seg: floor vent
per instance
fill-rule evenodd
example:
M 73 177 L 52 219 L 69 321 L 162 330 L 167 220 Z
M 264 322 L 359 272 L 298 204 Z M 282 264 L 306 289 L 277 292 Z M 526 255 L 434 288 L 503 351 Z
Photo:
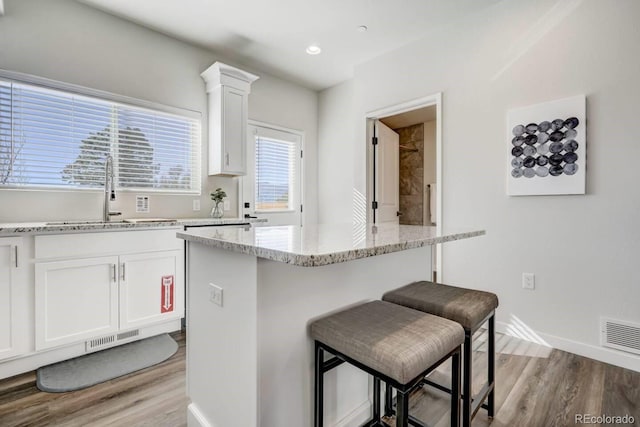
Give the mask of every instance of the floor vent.
M 640 354 L 640 324 L 637 324 L 625 321 L 617 320 L 603 317 L 601 320 L 601 344 L 604 346 L 633 353 Z
M 135 337 L 139 335 L 139 330 L 133 330 L 131 331 L 120 333 L 117 335 L 117 339 L 118 341 L 125 340 L 130 338 Z
M 88 351 L 93 350 L 97 348 L 106 346 L 111 344 L 115 342 L 117 336 L 113 335 L 109 335 L 111 336 L 107 336 L 86 341 L 86 351 Z

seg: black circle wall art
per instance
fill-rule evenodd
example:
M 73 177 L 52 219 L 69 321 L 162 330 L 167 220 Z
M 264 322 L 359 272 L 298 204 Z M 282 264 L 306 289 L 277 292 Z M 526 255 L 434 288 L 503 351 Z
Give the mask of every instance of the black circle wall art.
M 577 152 L 579 145 L 575 140 L 580 133 L 581 122 L 578 118 L 572 116 L 564 118 L 555 117 L 538 123 L 518 123 L 512 129 L 513 138 L 510 150 L 511 156 L 511 177 L 519 179 L 547 179 L 551 180 L 563 175 L 574 175 L 578 170 L 578 156 Z

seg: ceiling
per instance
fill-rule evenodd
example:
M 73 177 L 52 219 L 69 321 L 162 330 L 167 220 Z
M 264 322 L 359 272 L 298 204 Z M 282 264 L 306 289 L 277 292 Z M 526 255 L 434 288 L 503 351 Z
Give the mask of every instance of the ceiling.
M 414 125 L 420 123 L 428 122 L 436 119 L 437 110 L 435 105 L 425 107 L 379 119 L 391 129 L 398 129 Z
M 464 16 L 475 13 L 494 4 L 500 0 L 324 0 L 320 1 L 296 0 L 77 0 L 83 3 L 190 43 L 205 47 L 233 61 L 303 85 L 316 90 L 327 88 L 350 78 L 356 65 L 425 36 L 436 27 L 452 24 Z M 322 54 L 311 56 L 305 52 L 306 47 L 314 43 L 322 48 Z M 365 33 L 357 30 L 362 24 L 369 28 Z

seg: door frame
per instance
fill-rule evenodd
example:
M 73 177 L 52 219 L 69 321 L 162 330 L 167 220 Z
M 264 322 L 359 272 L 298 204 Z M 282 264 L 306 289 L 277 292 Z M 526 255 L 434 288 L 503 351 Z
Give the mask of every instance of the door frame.
M 250 119 L 247 122 L 247 135 L 245 143 L 248 144 L 251 137 L 250 133 L 248 132 L 249 126 L 254 126 L 266 128 L 289 133 L 296 135 L 300 137 L 300 149 L 304 154 L 305 148 L 305 132 L 303 131 L 290 128 L 256 120 Z M 238 202 L 237 206 L 239 219 L 244 219 L 244 180 L 246 179 L 246 175 L 242 175 L 238 181 Z M 306 158 L 303 153 L 300 163 L 300 203 L 303 207 L 305 204 L 305 177 L 304 173 L 305 169 L 305 162 Z M 303 209 L 303 210 L 300 214 L 300 225 L 305 224 L 305 215 L 308 210 Z M 245 150 L 245 156 L 248 151 L 249 150 Z
M 399 114 L 425 107 L 436 106 L 436 189 L 437 193 L 436 197 L 437 203 L 436 216 L 438 220 L 436 225 L 437 233 L 441 235 L 443 228 L 443 194 L 442 190 L 443 186 L 442 139 L 442 92 L 438 92 L 431 95 L 411 100 L 370 111 L 365 114 L 366 132 L 366 213 L 367 224 L 373 221 L 373 216 L 372 201 L 374 200 L 373 187 L 373 146 L 370 141 L 373 136 L 373 125 L 375 121 L 392 115 Z M 441 245 L 436 245 L 436 269 L 439 279 L 443 279 L 442 264 L 442 250 Z

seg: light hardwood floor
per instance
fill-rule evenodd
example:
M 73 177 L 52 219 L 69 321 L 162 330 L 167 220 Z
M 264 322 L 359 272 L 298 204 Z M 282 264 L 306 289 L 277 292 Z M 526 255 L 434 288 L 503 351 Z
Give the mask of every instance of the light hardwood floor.
M 497 335 L 497 366 L 496 417 L 491 423 L 482 409 L 473 421 L 473 427 L 528 427 L 575 426 L 575 414 L 634 416 L 636 422 L 627 425 L 640 426 L 640 373 L 627 370 L 504 335 Z M 82 391 L 60 394 L 42 393 L 35 386 L 35 375 L 30 373 L 0 381 L 0 427 L 62 426 L 66 427 L 125 426 L 181 427 L 186 425 L 185 366 L 185 334 L 173 334 L 180 346 L 178 353 L 162 364 Z M 446 426 L 448 422 L 448 398 L 444 393 L 425 387 L 411 395 L 411 413 L 433 426 Z M 481 382 L 486 361 L 485 348 L 481 336 L 475 345 L 476 363 L 474 363 L 476 384 Z M 432 375 L 446 383 L 448 371 L 446 366 Z

